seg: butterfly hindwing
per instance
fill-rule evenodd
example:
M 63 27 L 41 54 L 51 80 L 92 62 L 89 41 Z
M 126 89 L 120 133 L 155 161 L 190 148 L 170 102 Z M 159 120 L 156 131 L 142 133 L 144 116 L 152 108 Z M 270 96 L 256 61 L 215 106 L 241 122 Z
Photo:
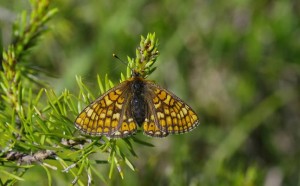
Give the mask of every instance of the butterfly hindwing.
M 143 124 L 143 128 L 144 134 L 149 136 L 152 137 L 165 137 L 169 134 L 166 131 L 165 126 L 160 124 L 157 124 L 161 121 L 158 119 L 160 119 L 157 113 L 157 111 L 153 105 L 153 103 L 151 99 L 148 99 L 148 112 L 147 112 L 145 120 Z

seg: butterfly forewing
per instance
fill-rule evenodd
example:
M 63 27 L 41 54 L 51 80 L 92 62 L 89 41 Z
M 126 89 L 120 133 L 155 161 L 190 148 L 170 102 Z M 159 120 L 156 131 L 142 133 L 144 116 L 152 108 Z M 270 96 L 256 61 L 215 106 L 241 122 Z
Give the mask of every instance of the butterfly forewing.
M 166 90 L 151 82 L 147 82 L 147 88 L 145 94 L 146 100 L 149 100 L 148 104 L 149 106 L 149 111 L 148 116 L 145 120 L 144 125 L 144 134 L 155 137 L 164 137 L 170 134 L 178 134 L 188 132 L 195 128 L 199 123 L 198 118 L 195 112 L 186 104 L 179 98 L 172 93 Z
M 82 111 L 76 119 L 75 122 L 76 127 L 86 134 L 98 136 L 103 135 L 107 136 L 111 138 L 121 138 L 126 137 L 136 132 L 137 127 L 132 117 L 129 106 L 129 103 L 131 95 L 129 83 L 128 81 L 124 81 L 124 82 L 111 89 L 88 106 Z

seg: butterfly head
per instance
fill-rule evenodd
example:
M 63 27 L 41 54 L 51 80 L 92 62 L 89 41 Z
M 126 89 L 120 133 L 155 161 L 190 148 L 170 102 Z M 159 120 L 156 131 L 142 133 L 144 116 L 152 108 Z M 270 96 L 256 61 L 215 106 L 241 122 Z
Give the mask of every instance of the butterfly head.
M 141 71 L 136 69 L 132 69 L 131 72 L 131 77 L 135 78 L 136 77 L 140 77 L 145 78 L 145 74 L 144 71 Z

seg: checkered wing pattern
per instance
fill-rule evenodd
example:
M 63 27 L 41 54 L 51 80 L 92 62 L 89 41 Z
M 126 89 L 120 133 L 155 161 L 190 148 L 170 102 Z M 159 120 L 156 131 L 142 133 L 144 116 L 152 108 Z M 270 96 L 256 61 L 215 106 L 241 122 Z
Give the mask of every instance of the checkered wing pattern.
M 151 82 L 147 82 L 146 86 L 147 88 L 145 95 L 146 100 L 148 100 L 148 104 L 149 110 L 146 118 L 143 124 L 144 133 L 149 136 L 154 137 L 164 137 L 170 134 L 178 134 L 188 132 L 195 128 L 199 123 L 198 117 L 194 111 L 186 104 L 179 98 L 172 93 L 163 88 L 162 88 L 155 84 Z
M 124 82 L 111 89 L 104 94 L 85 108 L 78 116 L 75 121 L 75 126 L 83 132 L 89 135 L 97 136 L 104 135 L 111 138 L 123 138 L 133 134 L 137 131 L 137 126 L 134 121 L 132 115 L 130 111 L 130 101 L 131 93 L 128 85 L 129 81 L 124 81 Z

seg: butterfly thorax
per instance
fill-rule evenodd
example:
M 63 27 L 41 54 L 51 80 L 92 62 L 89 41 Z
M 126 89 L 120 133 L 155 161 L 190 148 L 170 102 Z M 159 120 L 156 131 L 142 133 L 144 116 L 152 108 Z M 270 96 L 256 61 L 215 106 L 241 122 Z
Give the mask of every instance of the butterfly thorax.
M 132 115 L 134 119 L 139 126 L 143 126 L 142 125 L 146 117 L 147 105 L 144 94 L 145 92 L 145 84 L 142 78 L 137 77 L 133 77 L 133 80 L 131 84 L 132 93 L 132 97 L 130 105 L 132 109 L 131 108 Z

